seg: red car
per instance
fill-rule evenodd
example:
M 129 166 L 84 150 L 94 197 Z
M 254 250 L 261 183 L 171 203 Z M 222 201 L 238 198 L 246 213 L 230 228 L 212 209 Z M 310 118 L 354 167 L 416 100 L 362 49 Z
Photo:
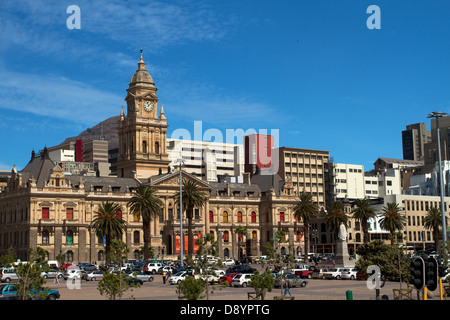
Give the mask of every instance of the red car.
M 365 280 L 367 279 L 367 275 L 366 274 L 361 272 L 362 271 L 357 271 L 356 275 L 356 279 L 359 280 Z
M 221 284 L 228 283 L 229 286 L 231 286 L 232 278 L 233 280 L 234 275 L 238 274 L 240 273 L 228 273 L 223 276 L 221 276 L 219 281 Z

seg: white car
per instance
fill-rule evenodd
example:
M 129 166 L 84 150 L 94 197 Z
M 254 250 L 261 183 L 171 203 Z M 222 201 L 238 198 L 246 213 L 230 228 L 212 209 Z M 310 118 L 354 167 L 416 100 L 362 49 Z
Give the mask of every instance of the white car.
M 173 285 L 177 285 L 179 284 L 185 279 L 189 276 L 194 276 L 193 272 L 192 270 L 188 270 L 186 271 L 182 271 L 175 274 L 169 277 L 169 283 Z
M 236 274 L 233 278 L 230 285 L 234 287 L 243 286 L 245 289 L 251 280 L 251 278 L 252 274 Z
M 235 264 L 235 263 L 234 259 L 227 259 L 222 262 L 224 266 L 234 266 Z
M 343 268 L 337 268 L 339 269 L 332 268 L 334 269 L 329 269 L 323 272 L 323 278 L 326 279 L 341 279 L 341 274 L 343 270 Z
M 341 278 L 344 279 L 349 279 L 353 280 L 356 279 L 357 270 L 353 268 L 346 268 L 342 270 L 341 274 Z

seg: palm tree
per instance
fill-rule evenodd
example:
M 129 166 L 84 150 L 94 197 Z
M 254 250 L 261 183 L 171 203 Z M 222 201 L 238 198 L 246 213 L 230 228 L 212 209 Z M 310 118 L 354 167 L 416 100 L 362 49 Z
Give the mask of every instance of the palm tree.
M 353 210 L 353 218 L 354 218 L 359 221 L 362 226 L 363 234 L 363 238 L 364 242 L 368 242 L 369 240 L 368 225 L 368 220 L 376 217 L 376 211 L 370 204 L 370 200 L 366 198 L 362 199 L 360 199 L 356 200 L 356 209 Z
M 95 231 L 96 235 L 100 238 L 105 238 L 106 246 L 105 250 L 106 252 L 106 265 L 109 265 L 110 261 L 110 257 L 111 241 L 112 239 L 121 235 L 125 226 L 125 222 L 122 218 L 118 217 L 117 212 L 122 210 L 119 204 L 112 202 L 103 202 L 99 205 L 99 209 L 96 216 L 93 220 L 91 224 Z
M 198 182 L 190 180 L 183 181 L 182 198 L 183 211 L 186 211 L 186 216 L 188 220 L 188 254 L 192 256 L 194 246 L 192 228 L 192 224 L 194 209 L 196 207 L 201 207 L 205 204 L 206 200 L 206 194 L 199 190 Z M 176 196 L 176 203 L 179 204 L 180 195 L 179 192 Z
M 298 201 L 294 206 L 294 217 L 299 221 L 303 221 L 304 229 L 304 239 L 305 251 L 304 253 L 306 258 L 309 252 L 309 221 L 314 218 L 316 218 L 319 214 L 319 209 L 317 205 L 313 201 L 312 195 L 308 193 L 301 193 Z
M 424 220 L 424 225 L 426 229 L 432 230 L 433 236 L 435 243 L 435 247 L 437 251 L 438 248 L 438 241 L 440 229 L 442 226 L 442 215 L 440 209 L 435 207 L 431 207 L 428 211 L 426 216 Z M 445 218 L 447 222 L 447 217 L 445 217 Z
M 406 217 L 400 213 L 403 210 L 399 207 L 397 203 L 388 203 L 384 205 L 381 212 L 380 227 L 387 231 L 389 231 L 393 240 L 394 240 L 394 234 L 398 231 L 402 231 L 405 225 L 406 221 Z M 394 241 L 391 242 L 394 244 Z
M 347 214 L 345 212 L 343 203 L 339 201 L 334 201 L 331 205 L 329 210 L 328 211 L 324 221 L 327 228 L 335 231 L 335 238 L 337 238 L 339 230 L 341 223 L 346 227 L 348 226 L 348 222 L 349 218 Z
M 151 186 L 140 185 L 136 188 L 132 197 L 128 202 L 128 206 L 130 207 L 130 212 L 135 215 L 142 217 L 143 226 L 144 254 L 144 261 L 149 260 L 149 248 L 151 240 L 151 230 L 150 226 L 153 219 L 161 214 L 161 210 L 163 206 L 162 200 L 157 197 L 155 188 Z

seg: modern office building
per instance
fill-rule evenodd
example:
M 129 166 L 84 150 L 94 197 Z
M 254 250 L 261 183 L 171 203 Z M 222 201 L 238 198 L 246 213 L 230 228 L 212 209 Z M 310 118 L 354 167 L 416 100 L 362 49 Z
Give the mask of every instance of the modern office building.
M 167 139 L 167 151 L 170 162 L 169 166 L 171 172 L 179 167 L 179 159 L 184 160 L 184 170 L 193 175 L 203 180 L 216 182 L 224 179 L 228 177 L 234 177 L 241 176 L 244 172 L 244 163 L 243 146 L 239 144 L 234 144 L 213 142 L 175 139 Z

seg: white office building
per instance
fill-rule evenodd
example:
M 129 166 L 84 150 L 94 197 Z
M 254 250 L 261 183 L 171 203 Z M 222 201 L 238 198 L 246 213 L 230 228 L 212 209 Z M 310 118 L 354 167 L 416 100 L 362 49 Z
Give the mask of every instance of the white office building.
M 207 181 L 219 181 L 219 179 L 225 179 L 229 177 L 234 177 L 241 176 L 244 172 L 244 160 L 243 145 L 237 144 L 197 141 L 193 140 L 167 139 L 167 151 L 171 162 L 169 165 L 171 170 L 175 170 L 179 165 L 178 159 L 184 159 L 184 168 L 187 172 Z

